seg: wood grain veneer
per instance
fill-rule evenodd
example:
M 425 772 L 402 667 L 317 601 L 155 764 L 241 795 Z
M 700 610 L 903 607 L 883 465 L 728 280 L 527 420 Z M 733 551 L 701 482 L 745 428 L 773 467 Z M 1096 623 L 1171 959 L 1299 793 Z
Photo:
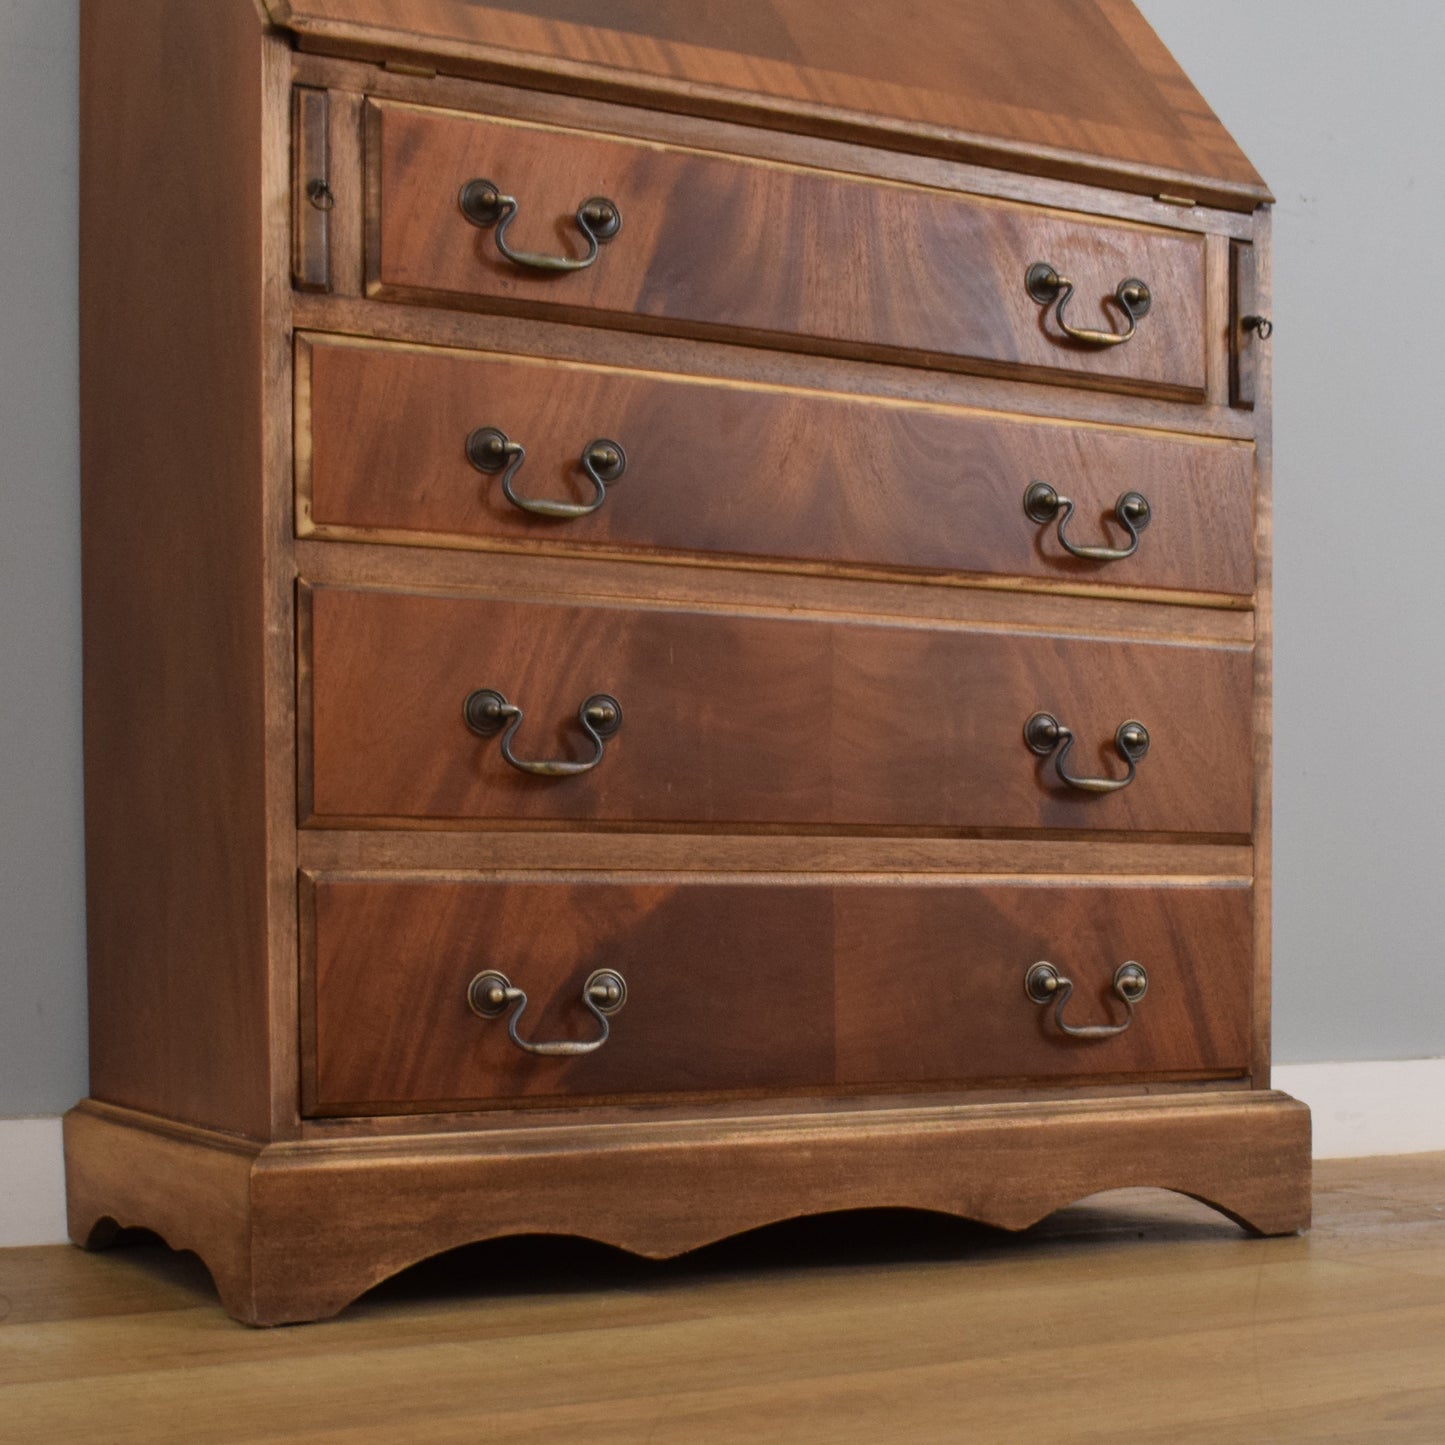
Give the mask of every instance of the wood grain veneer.
M 1251 345 L 1256 349 L 1254 414 L 1257 428 L 1256 537 L 1257 572 L 1254 713 L 1254 873 L 1260 890 L 1255 915 L 1255 955 L 1254 1075 L 1263 1088 L 1270 1078 L 1272 999 L 1272 903 L 1273 849 L 1272 813 L 1273 717 L 1273 500 L 1272 355 L 1267 341 L 1251 333 Z M 1261 213 L 1254 256 L 1254 302 L 1266 316 L 1272 310 L 1272 221 L 1267 210 Z M 1234 326 L 1242 326 L 1242 315 L 1235 315 Z
M 1254 867 L 1254 848 L 1244 844 L 1153 837 L 1050 834 L 1016 839 L 924 836 L 876 831 L 797 833 L 793 831 L 672 829 L 628 832 L 625 859 L 631 869 L 676 874 L 723 872 L 1003 876 L 1057 881 L 1081 875 L 1248 884 Z M 305 830 L 297 840 L 302 868 L 312 872 L 405 871 L 453 871 L 604 870 L 619 863 L 616 830 L 540 827 L 492 832 L 433 829 Z
M 634 607 L 567 607 L 323 587 L 305 593 L 310 818 L 579 819 L 981 828 L 1139 829 L 1247 836 L 1251 823 L 1251 653 L 1244 649 L 1111 642 L 989 631 L 780 620 Z M 514 748 L 521 758 L 588 758 L 594 748 L 575 720 L 585 697 L 609 693 L 623 706 L 623 724 L 599 766 L 580 776 L 538 779 L 506 764 L 497 739 L 473 735 L 461 715 L 466 696 L 481 687 L 496 691 L 525 710 Z M 1113 739 L 1121 722 L 1138 718 L 1153 741 L 1133 786 L 1103 796 L 1076 792 L 1058 781 L 1052 760 L 1037 757 L 1023 742 L 1024 722 L 1041 708 L 1061 719 L 1078 737 L 1067 765 L 1078 776 L 1123 776 Z
M 636 99 L 645 104 L 937 153 L 1039 175 L 1087 179 L 1151 193 L 1162 190 L 1250 209 L 1270 197 L 1256 172 L 1135 8 L 1121 0 L 1076 0 L 1068 6 L 973 0 L 965 9 L 944 0 L 916 0 L 903 24 L 889 8 L 852 0 L 817 7 L 806 0 L 753 0 L 745 7 L 700 7 L 685 0 L 610 5 L 603 14 L 584 0 L 518 0 L 493 4 L 448 0 L 266 0 L 275 20 L 295 30 L 301 46 L 337 54 L 396 59 L 457 74 L 496 78 L 579 94 Z
M 269 1133 L 272 1081 L 268 1045 L 268 819 L 266 806 L 265 447 L 263 151 L 267 72 L 252 13 L 238 3 L 203 9 L 169 0 L 140 0 L 134 5 L 82 6 L 80 304 L 86 822 L 91 1092 L 97 1097 L 263 1138 Z
M 942 879 L 921 887 L 883 878 L 846 884 L 741 878 L 681 882 L 612 875 L 507 881 L 384 875 L 320 876 L 302 888 L 316 953 L 307 974 L 315 1074 L 310 1113 L 384 1113 L 397 1108 L 486 1106 L 522 1097 L 728 1093 L 845 1086 L 1243 1073 L 1249 1057 L 1251 912 L 1249 889 L 1239 886 L 1029 883 Z M 506 1019 L 478 1019 L 466 1005 L 467 982 L 482 969 L 498 969 L 529 996 L 518 1027 L 522 1038 L 592 1040 L 600 1027 L 580 1003 L 584 981 L 597 967 L 619 970 L 629 990 L 604 1049 L 576 1057 L 526 1055 L 509 1040 Z M 1064 1017 L 1071 1023 L 1123 1023 L 1124 1007 L 1108 993 L 1114 969 L 1128 957 L 1149 969 L 1149 988 L 1129 1029 L 1108 1040 L 1069 1039 L 1023 991 L 1024 972 L 1045 957 L 1077 984 Z
M 296 567 L 306 580 L 325 585 L 464 593 L 510 601 L 548 601 L 557 598 L 650 605 L 662 602 L 700 610 L 827 618 L 834 616 L 892 622 L 933 621 L 1123 640 L 1138 637 L 1200 645 L 1249 645 L 1256 637 L 1253 606 L 1218 596 L 1088 588 L 1061 581 L 1026 587 L 1006 579 L 935 574 L 891 574 L 793 563 L 784 572 L 737 557 L 726 570 L 681 558 L 570 555 L 559 546 L 552 555 L 525 551 L 485 553 L 355 542 L 339 543 L 310 538 L 295 542 Z
M 73 1239 L 103 1245 L 113 1234 L 107 1223 L 144 1224 L 206 1260 L 227 1310 L 253 1324 L 276 1324 L 333 1315 L 364 1290 L 422 1257 L 466 1242 L 518 1233 L 578 1233 L 655 1258 L 679 1253 L 724 1236 L 817 1209 L 897 1206 L 933 1209 L 1017 1230 L 1100 1188 L 1159 1186 L 1204 1199 L 1262 1234 L 1290 1233 L 1309 1224 L 1309 1116 L 1306 1107 L 1276 1092 L 1217 1092 L 1206 1095 L 983 1106 L 876 1107 L 782 1118 L 647 1119 L 562 1130 L 473 1130 L 427 1141 L 406 1136 L 257 1145 L 87 1102 L 66 1118 L 70 1226 Z
M 776 161 L 858 176 L 902 181 L 1093 215 L 1243 239 L 1254 236 L 1257 200 L 1240 209 L 1237 196 L 1227 209 L 1199 195 L 1145 194 L 1104 184 L 1059 179 L 941 156 L 926 147 L 904 151 L 884 148 L 885 137 L 845 140 L 660 109 L 646 105 L 430 73 L 425 68 L 379 64 L 297 51 L 292 56 L 296 83 L 322 85 L 341 109 L 359 108 L 369 99 L 400 101 L 492 118 L 509 118 Z M 361 144 L 360 128 L 350 125 L 347 149 Z
M 442 351 L 308 335 L 297 344 L 298 530 L 302 535 L 367 536 L 445 544 L 692 551 L 948 572 L 991 572 L 1114 586 L 1247 594 L 1253 589 L 1251 448 L 858 398 L 448 349 Z M 604 436 L 624 446 L 627 468 L 592 515 L 560 522 L 531 515 L 505 500 L 498 476 L 480 473 L 467 459 L 464 442 L 480 426 L 497 427 L 527 448 L 515 485 L 520 495 L 581 504 L 595 495 L 579 460 L 589 443 Z M 1123 548 L 1129 538 L 1114 516 L 1117 499 L 1130 489 L 1149 497 L 1152 520 L 1133 558 L 1107 563 L 1076 559 L 1059 543 L 1057 528 L 1030 521 L 1021 504 L 1025 490 L 1040 478 L 1077 503 L 1065 534 L 1077 545 Z
M 876 183 L 609 137 L 498 122 L 387 103 L 366 107 L 368 290 L 377 296 L 557 314 L 598 324 L 740 337 L 810 351 L 917 358 L 1047 379 L 1057 375 L 1135 390 L 1197 397 L 1204 388 L 1204 246 L 1190 233 L 1120 225 L 913 187 Z M 622 229 L 587 270 L 557 275 L 521 268 L 498 253 L 494 230 L 471 225 L 457 204 L 461 187 L 481 177 L 519 199 L 506 239 L 513 249 L 580 256 L 586 251 L 572 216 L 587 197 L 607 196 L 623 215 Z M 1026 271 L 1046 260 L 1077 285 L 1068 313 L 1071 324 L 1122 332 L 1127 320 L 1113 293 L 1126 277 L 1146 280 L 1154 302 L 1130 345 L 1099 348 L 1072 342 L 1024 287 Z
M 1265 1232 L 1308 1224 L 1308 1111 L 1269 1090 L 1270 355 L 1244 308 L 1270 308 L 1269 224 L 1263 189 L 1125 0 L 1048 7 L 921 0 L 906 16 L 782 0 L 731 10 L 625 0 L 602 26 L 564 0 L 475 5 L 456 0 L 275 0 L 137 0 L 83 0 L 81 209 L 87 820 L 93 1095 L 66 1119 L 72 1237 L 95 1246 L 135 1223 L 202 1254 L 230 1310 L 253 1323 L 319 1318 L 406 1263 L 468 1241 L 521 1232 L 575 1232 L 657 1257 L 800 1212 L 896 1206 L 944 1210 L 1015 1228 L 1093 1190 L 1150 1183 L 1196 1195 Z M 630 464 L 595 517 L 537 533 L 460 456 L 466 431 L 491 423 L 529 446 L 523 491 L 564 492 L 572 448 L 614 433 Z M 627 972 L 633 993 L 606 1048 L 560 1065 L 525 1056 L 460 1001 L 483 957 L 531 992 L 523 1037 L 576 1036 L 578 972 L 604 961 Z M 591 270 L 538 282 L 457 211 L 457 187 L 479 171 L 519 193 L 516 245 L 566 252 L 581 195 L 613 190 L 625 225 Z M 523 777 L 463 724 L 462 698 L 489 685 L 523 705 L 522 757 L 576 757 L 581 696 L 609 690 L 624 719 L 599 768 L 568 780 Z M 1067 561 L 1021 503 L 1036 476 L 1078 501 L 1072 536 L 1101 542 L 1118 492 L 1143 490 L 1157 511 L 1137 556 L 1104 566 Z M 1121 321 L 1108 295 L 1130 273 L 1150 281 L 1155 305 L 1128 343 L 1103 351 L 1068 342 L 1022 284 L 1034 258 L 1072 274 L 1076 325 Z M 1118 775 L 1114 729 L 1133 714 L 1154 738 L 1131 786 L 1105 797 L 1074 794 L 1022 742 L 1023 719 L 1044 707 L 1076 731 L 1075 773 Z M 1127 1033 L 1065 1040 L 1021 985 L 1027 964 L 1046 957 L 1076 981 L 1071 1020 L 1119 1020 L 1107 977 L 1133 956 L 1152 980 Z
M 551 319 L 444 310 L 436 306 L 390 303 L 382 307 L 347 296 L 298 293 L 293 299 L 293 313 L 298 330 L 511 354 L 825 392 L 856 393 L 907 402 L 976 408 L 1002 413 L 1248 442 L 1255 436 L 1254 416 L 1216 397 L 1203 402 L 1167 401 L 1050 382 L 1033 382 L 834 356 L 815 356 L 760 346 L 612 330 Z M 1230 324 L 1227 289 L 1209 292 L 1209 333 L 1224 339 Z

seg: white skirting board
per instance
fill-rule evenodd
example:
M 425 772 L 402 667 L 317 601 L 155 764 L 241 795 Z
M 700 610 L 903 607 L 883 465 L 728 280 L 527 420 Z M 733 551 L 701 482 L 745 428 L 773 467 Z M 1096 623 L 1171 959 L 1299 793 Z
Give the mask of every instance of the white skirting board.
M 1309 1105 L 1313 1116 L 1313 1154 L 1318 1159 L 1445 1151 L 1445 1058 L 1414 1060 L 1276 1065 L 1272 1084 Z M 0 1247 L 63 1243 L 66 1230 L 61 1124 L 59 1117 L 0 1119 Z
M 1445 1058 L 1275 1065 L 1272 1071 L 1272 1086 L 1305 1102 L 1312 1111 L 1313 1155 L 1316 1159 L 1346 1158 L 1445 1151 Z
M 0 1119 L 0 1247 L 62 1243 L 67 1238 L 61 1119 L 54 1117 Z

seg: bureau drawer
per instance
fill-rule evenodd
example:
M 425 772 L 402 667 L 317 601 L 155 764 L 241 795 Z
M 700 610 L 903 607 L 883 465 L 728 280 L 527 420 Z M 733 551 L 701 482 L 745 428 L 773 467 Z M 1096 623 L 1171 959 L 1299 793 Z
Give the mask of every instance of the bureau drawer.
M 311 1114 L 474 1106 L 520 1098 L 878 1087 L 901 1085 L 1240 1075 L 1249 1067 L 1251 893 L 1245 884 L 1070 884 L 948 879 L 930 883 L 665 878 L 518 880 L 320 875 L 302 880 L 302 914 L 308 952 L 305 1096 Z M 1074 985 L 1062 1008 L 1030 1000 L 1024 979 L 1043 960 Z M 1110 983 L 1125 961 L 1143 966 L 1148 987 L 1130 1011 Z M 595 1043 L 606 1020 L 607 1040 L 585 1054 L 534 1054 L 519 1044 Z M 582 1001 L 590 979 L 620 978 L 626 996 L 598 996 L 595 1010 Z M 1073 1029 L 1127 1028 L 1102 1038 L 1066 1035 L 1059 1022 Z M 526 999 L 488 995 L 495 975 Z
M 945 625 L 794 618 L 640 605 L 565 605 L 325 586 L 302 591 L 302 820 L 427 819 L 474 823 L 503 819 L 969 829 L 1130 829 L 1240 836 L 1251 832 L 1251 649 Z M 1127 720 L 1142 722 L 1151 742 L 1130 785 L 1107 792 L 1068 785 L 1128 776 L 1119 731 Z M 1053 715 L 1077 740 L 1065 751 L 1062 736 L 1040 756 L 1025 743 L 1025 722 L 1041 711 Z M 539 776 L 505 760 L 508 750 L 524 766 L 587 765 L 570 776 Z M 620 704 L 620 727 L 601 702 L 582 715 L 587 699 L 610 697 Z
M 1174 438 L 1125 430 L 583 364 L 336 338 L 306 337 L 297 344 L 298 526 L 302 533 L 397 536 L 449 545 L 499 544 L 699 552 L 885 568 L 995 573 L 1245 595 L 1253 590 L 1253 447 L 1244 443 Z M 1132 556 L 1080 559 L 1063 545 L 1126 552 L 1134 542 L 1117 515 L 1120 499 L 1132 492 L 1144 498 L 1149 512 Z M 1074 514 L 1041 521 L 1025 511 L 1025 494 L 1038 481 L 1074 502 Z M 622 474 L 593 480 L 599 441 L 620 448 Z M 521 457 L 482 449 L 494 433 L 525 449 Z M 561 503 L 582 514 L 561 517 L 527 510 Z
M 921 360 L 1044 379 L 1066 379 L 1199 399 L 1205 386 L 1205 262 L 1202 236 L 924 188 L 575 131 L 374 102 L 367 105 L 367 277 L 370 294 L 398 299 L 555 313 L 575 320 L 643 326 L 683 334 L 715 334 L 812 351 Z M 489 183 L 516 205 L 493 205 L 494 222 L 469 220 L 459 201 L 472 182 Z M 1117 293 L 1134 279 L 1146 284 L 1150 300 L 1128 342 L 1105 345 L 1101 333 L 1125 333 L 1131 314 Z M 1025 285 L 1030 268 L 1041 263 L 1068 279 L 1074 290 L 1037 299 Z M 583 209 L 595 197 L 611 203 L 622 222 L 614 235 L 596 244 L 585 229 L 606 230 L 601 213 Z M 545 259 L 584 260 L 596 249 L 591 265 L 564 273 L 536 268 Z M 507 259 L 498 242 L 524 259 Z

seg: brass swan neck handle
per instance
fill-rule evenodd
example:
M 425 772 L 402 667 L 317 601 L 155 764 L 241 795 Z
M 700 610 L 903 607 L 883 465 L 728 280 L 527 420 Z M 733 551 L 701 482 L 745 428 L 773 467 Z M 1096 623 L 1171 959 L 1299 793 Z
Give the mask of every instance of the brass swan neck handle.
M 1134 782 L 1137 762 L 1147 754 L 1150 744 L 1149 732 L 1141 722 L 1130 720 L 1121 723 L 1115 734 L 1115 748 L 1128 769 L 1124 778 L 1097 778 L 1076 776 L 1066 770 L 1065 763 L 1075 739 L 1072 731 L 1051 714 L 1041 711 L 1030 716 L 1024 727 L 1024 739 L 1032 752 L 1045 757 L 1054 754 L 1055 771 L 1060 780 L 1071 789 L 1092 794 L 1105 794 L 1121 790 Z
M 468 436 L 465 446 L 467 458 L 476 469 L 486 474 L 502 473 L 500 489 L 511 504 L 530 514 L 556 520 L 580 518 L 598 510 L 606 499 L 608 484 L 617 481 L 626 469 L 627 459 L 621 444 L 606 438 L 595 439 L 583 447 L 579 461 L 593 488 L 593 497 L 587 502 L 575 503 L 520 496 L 514 488 L 514 480 L 526 456 L 525 447 L 497 427 L 485 426 L 476 429 Z
M 481 688 L 469 693 L 463 704 L 463 717 L 468 727 L 479 736 L 488 737 L 502 731 L 501 750 L 504 760 L 515 769 L 531 775 L 552 778 L 573 776 L 593 770 L 603 760 L 606 740 L 621 728 L 623 711 L 616 699 L 606 694 L 590 695 L 578 708 L 578 720 L 594 745 L 593 757 L 582 760 L 533 760 L 517 758 L 512 749 L 512 741 L 523 719 L 523 709 L 493 689 Z
M 513 1003 L 517 1005 L 508 1018 L 508 1035 L 518 1048 L 530 1054 L 547 1057 L 569 1057 L 591 1053 L 601 1048 L 610 1038 L 609 1016 L 616 1014 L 626 1002 L 627 986 L 621 974 L 612 969 L 599 969 L 589 975 L 582 989 L 582 1002 L 601 1024 L 601 1034 L 593 1040 L 527 1041 L 518 1036 L 518 1023 L 528 1003 L 528 995 L 497 970 L 486 970 L 475 975 L 468 986 L 467 999 L 472 1012 L 483 1018 L 499 1018 Z
M 1134 1018 L 1134 1006 L 1147 993 L 1148 975 L 1143 966 L 1131 960 L 1118 966 L 1113 977 L 1110 990 L 1124 1003 L 1127 1013 L 1124 1023 L 1116 1025 L 1072 1025 L 1064 1020 L 1063 1010 L 1074 988 L 1073 982 L 1049 962 L 1041 961 L 1029 967 L 1025 977 L 1025 990 L 1031 1000 L 1040 1005 L 1054 1004 L 1054 1021 L 1060 1031 L 1071 1037 L 1088 1040 L 1100 1040 L 1116 1036 L 1128 1029 Z
M 1072 542 L 1066 534 L 1065 527 L 1074 510 L 1075 504 L 1073 500 L 1060 494 L 1051 484 L 1036 480 L 1027 487 L 1023 501 L 1024 510 L 1031 520 L 1044 525 L 1057 519 L 1056 533 L 1059 542 L 1068 553 L 1083 560 L 1101 562 L 1119 561 L 1134 555 L 1138 548 L 1141 534 L 1152 519 L 1152 509 L 1146 497 L 1137 491 L 1127 491 L 1117 499 L 1113 515 L 1131 539 L 1124 548 L 1084 545 Z
M 592 197 L 582 202 L 575 213 L 574 221 L 589 245 L 586 257 L 575 258 L 514 250 L 507 242 L 506 233 L 520 207 L 516 197 L 502 193 L 499 187 L 489 180 L 478 178 L 467 182 L 460 191 L 458 203 L 466 219 L 481 229 L 495 228 L 495 242 L 500 253 L 515 265 L 551 273 L 573 272 L 588 268 L 597 260 L 600 244 L 613 238 L 621 228 L 621 214 L 615 203 L 606 197 Z
M 1054 306 L 1056 322 L 1063 333 L 1076 342 L 1098 348 L 1122 345 L 1135 335 L 1138 323 L 1148 312 L 1152 304 L 1152 295 L 1146 283 L 1136 278 L 1128 278 L 1120 282 L 1113 296 L 1127 318 L 1127 328 L 1123 333 L 1070 326 L 1066 318 L 1066 308 L 1074 290 L 1074 283 L 1048 262 L 1036 262 L 1028 268 L 1025 280 L 1026 289 L 1030 297 L 1044 307 Z

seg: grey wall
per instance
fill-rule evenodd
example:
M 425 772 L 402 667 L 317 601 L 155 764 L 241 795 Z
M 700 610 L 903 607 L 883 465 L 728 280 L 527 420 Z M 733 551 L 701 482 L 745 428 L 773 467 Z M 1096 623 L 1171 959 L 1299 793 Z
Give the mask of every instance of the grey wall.
M 1276 1053 L 1281 1061 L 1445 1055 L 1445 825 L 1445 749 L 1436 734 L 1445 711 L 1445 650 L 1437 635 L 1445 604 L 1440 542 L 1445 427 L 1434 269 L 1445 222 L 1445 186 L 1436 148 L 1445 132 L 1445 9 L 1435 0 L 1142 0 L 1142 8 L 1277 192 L 1275 321 L 1277 610 Z M 0 1115 L 61 1111 L 85 1091 L 75 342 L 76 0 L 0 0 Z
M 0 0 L 0 1115 L 59 1112 L 85 1091 L 86 1071 L 82 846 L 76 313 L 77 11 L 75 0 Z
M 1445 342 L 1429 284 L 1417 284 L 1445 240 L 1445 171 L 1438 151 L 1445 132 L 1445 6 L 1433 0 L 1142 0 L 1141 9 L 1275 191 L 1274 322 L 1276 638 L 1275 781 L 1275 1047 L 1279 1061 L 1445 1055 L 1445 747 L 1435 728 L 1445 717 L 1445 557 L 1438 522 L 1445 522 Z

